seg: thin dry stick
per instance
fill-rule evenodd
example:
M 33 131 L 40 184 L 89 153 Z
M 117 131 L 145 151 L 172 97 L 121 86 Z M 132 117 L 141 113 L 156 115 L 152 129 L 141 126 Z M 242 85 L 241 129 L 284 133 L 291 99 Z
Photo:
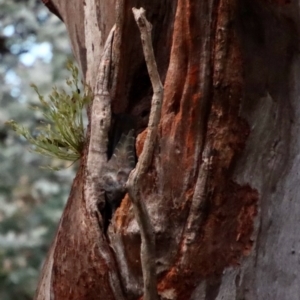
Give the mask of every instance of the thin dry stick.
M 145 17 L 145 10 L 142 8 L 139 9 L 133 8 L 133 14 L 140 31 L 143 50 L 149 74 L 153 89 L 153 94 L 147 134 L 143 149 L 136 167 L 130 175 L 127 184 L 128 192 L 132 201 L 135 217 L 140 228 L 141 240 L 141 260 L 144 284 L 144 300 L 157 300 L 158 298 L 157 288 L 155 250 L 155 236 L 148 212 L 144 203 L 140 196 L 140 184 L 150 165 L 154 150 L 161 113 L 161 109 L 163 97 L 163 87 L 158 72 L 153 50 L 152 46 L 151 31 L 152 27 Z

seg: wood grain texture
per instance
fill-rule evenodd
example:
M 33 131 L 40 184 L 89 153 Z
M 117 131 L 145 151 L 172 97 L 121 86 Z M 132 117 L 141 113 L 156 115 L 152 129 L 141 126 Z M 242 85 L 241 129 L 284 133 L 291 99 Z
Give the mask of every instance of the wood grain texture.
M 162 299 L 225 299 L 270 300 L 299 299 L 299 271 L 297 265 L 299 242 L 298 234 L 299 216 L 299 130 L 300 126 L 299 87 L 300 61 L 298 51 L 299 6 L 297 2 L 258 0 L 253 1 L 223 0 L 196 1 L 190 0 L 125 0 L 123 9 L 123 24 L 120 33 L 119 64 L 113 87 L 112 109 L 113 113 L 128 113 L 137 119 L 140 134 L 137 139 L 137 153 L 141 153 L 144 144 L 152 94 L 151 86 L 145 65 L 138 31 L 130 8 L 143 6 L 147 12 L 147 17 L 153 25 L 153 45 L 158 68 L 165 90 L 158 141 L 145 179 L 141 184 L 141 198 L 146 206 L 155 230 L 158 291 Z M 143 287 L 139 246 L 141 241 L 138 226 L 127 194 L 116 212 L 108 231 L 108 240 L 103 240 L 92 230 L 84 212 L 79 213 L 84 205 L 82 193 L 83 170 L 85 162 L 83 157 L 82 167 L 77 175 L 54 243 L 58 244 L 61 250 L 51 249 L 46 265 L 54 270 L 53 277 L 43 273 L 45 286 L 52 287 L 54 299 L 116 299 L 109 283 L 108 268 L 99 251 L 99 243 L 103 243 L 111 251 L 126 299 L 142 299 Z M 87 56 L 84 29 L 84 1 L 74 0 L 67 1 L 53 0 L 67 27 L 75 56 L 84 74 L 93 73 L 99 65 L 98 57 L 109 31 L 115 22 L 114 0 L 95 1 L 97 25 L 102 35 L 93 44 L 97 52 L 93 66 Z M 39 292 L 46 287 L 40 285 Z

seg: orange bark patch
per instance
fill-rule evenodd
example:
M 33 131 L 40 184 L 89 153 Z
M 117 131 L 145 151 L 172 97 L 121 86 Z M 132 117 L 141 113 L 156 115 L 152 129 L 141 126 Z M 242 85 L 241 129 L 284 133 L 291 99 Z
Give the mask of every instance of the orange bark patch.
M 138 158 L 141 155 L 144 145 L 147 133 L 147 129 L 146 129 L 138 135 L 136 141 L 136 152 Z
M 243 90 L 243 64 L 238 40 L 232 23 L 235 13 L 236 0 L 220 0 L 216 13 L 217 19 L 214 30 L 213 65 L 210 111 L 207 121 L 205 143 L 211 147 L 211 163 L 207 185 L 204 207 L 201 211 L 203 217 L 194 241 L 189 245 L 182 243 L 177 256 L 173 267 L 161 277 L 158 287 L 162 291 L 176 287 L 177 299 L 189 299 L 194 286 L 203 278 L 222 273 L 226 267 L 238 265 L 244 255 L 248 255 L 252 247 L 253 222 L 257 212 L 258 192 L 248 185 L 241 186 L 231 180 L 235 160 L 243 149 L 250 131 L 248 124 L 239 115 L 240 106 Z M 192 198 L 191 189 L 195 190 L 195 179 L 193 172 L 193 164 L 196 160 L 195 153 L 197 146 L 202 144 L 194 139 L 199 135 L 199 108 L 204 95 L 199 87 L 199 77 L 203 66 L 192 56 L 188 55 L 193 48 L 195 39 L 191 38 L 182 41 L 177 36 L 189 36 L 191 28 L 184 29 L 192 24 L 183 18 L 191 18 L 193 7 L 192 2 L 179 1 L 178 6 L 180 10 L 174 28 L 174 40 L 179 40 L 186 47 L 174 46 L 171 58 L 172 67 L 168 76 L 178 79 L 178 72 L 184 77 L 184 85 L 179 85 L 181 93 L 180 103 L 174 106 L 174 96 L 179 94 L 170 88 L 167 75 L 164 109 L 164 118 L 162 122 L 162 136 L 167 141 L 181 154 L 180 159 L 175 159 L 177 151 L 162 148 L 161 159 L 168 167 L 168 185 L 173 186 L 172 195 L 177 197 L 176 190 L 180 191 L 189 179 L 191 185 L 185 186 L 181 209 L 186 208 L 180 211 L 178 206 L 177 213 L 185 214 Z M 185 55 L 177 52 L 184 48 L 188 63 L 182 67 L 182 59 Z M 186 262 L 182 263 L 181 258 L 184 253 L 188 253 Z M 172 64 L 177 64 L 181 68 L 176 72 Z M 198 170 L 202 159 L 200 155 Z M 179 86 L 175 82 L 175 88 Z
M 241 257 L 251 248 L 252 244 L 251 235 L 253 231 L 253 220 L 257 211 L 256 206 L 258 195 L 256 191 L 247 186 L 241 186 L 230 181 L 228 188 L 222 195 L 222 201 L 216 201 L 222 203 L 213 204 L 206 223 L 203 229 L 203 235 L 198 241 L 191 254 L 198 259 L 192 262 L 190 267 L 196 272 L 200 272 L 204 276 L 211 275 L 215 273 L 220 273 L 226 266 L 233 265 L 238 265 Z M 200 248 L 199 245 L 206 245 Z
M 129 197 L 127 193 L 124 198 L 121 202 L 120 206 L 116 211 L 114 217 L 114 222 L 113 222 L 115 229 L 120 230 L 123 228 L 128 226 L 128 222 L 131 220 L 133 215 L 128 216 L 128 212 L 131 205 L 131 202 Z

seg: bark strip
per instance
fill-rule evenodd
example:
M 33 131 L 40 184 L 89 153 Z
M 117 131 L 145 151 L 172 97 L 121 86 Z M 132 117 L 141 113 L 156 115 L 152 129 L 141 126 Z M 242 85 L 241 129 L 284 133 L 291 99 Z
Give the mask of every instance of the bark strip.
M 107 153 L 108 135 L 111 119 L 111 102 L 108 90 L 108 81 L 109 76 L 112 44 L 115 27 L 114 26 L 109 35 L 105 46 L 98 73 L 98 78 L 94 92 L 94 97 L 91 110 L 91 127 L 90 140 L 86 167 L 87 177 L 86 175 L 87 181 L 85 187 L 86 210 L 92 215 L 98 211 L 97 203 L 104 204 L 104 194 L 101 194 L 99 186 L 100 181 L 101 167 L 105 165 L 107 160 Z
M 113 43 L 112 50 L 112 72 L 113 76 L 112 81 L 112 85 L 110 91 L 111 99 L 115 99 L 117 94 L 117 86 L 119 74 L 120 61 L 121 53 L 122 38 L 122 34 L 124 23 L 124 0 L 117 0 L 116 3 L 116 28 L 115 30 Z
M 104 193 L 101 188 L 101 180 L 103 169 L 107 161 L 108 132 L 110 127 L 111 119 L 111 100 L 109 92 L 109 83 L 112 54 L 112 48 L 115 25 L 111 30 L 106 42 L 100 64 L 94 92 L 94 97 L 91 112 L 91 125 L 90 140 L 87 159 L 86 168 L 85 197 L 86 209 L 91 219 L 94 229 L 98 229 L 101 242 L 99 245 L 99 251 L 109 267 L 109 281 L 112 289 L 117 299 L 124 299 L 123 293 L 113 257 L 103 233 L 103 221 L 98 209 L 105 206 L 105 202 Z
M 189 214 L 186 225 L 184 230 L 182 246 L 181 247 L 182 254 L 180 264 L 181 262 L 181 267 L 185 267 L 189 262 L 190 249 L 190 245 L 194 243 L 197 237 L 197 234 L 203 224 L 204 214 L 205 207 L 208 200 L 207 201 L 208 194 L 207 196 L 208 183 L 211 171 L 212 157 L 212 153 L 211 146 L 207 145 L 203 151 L 202 156 L 202 162 L 200 167 L 195 189 L 191 205 Z

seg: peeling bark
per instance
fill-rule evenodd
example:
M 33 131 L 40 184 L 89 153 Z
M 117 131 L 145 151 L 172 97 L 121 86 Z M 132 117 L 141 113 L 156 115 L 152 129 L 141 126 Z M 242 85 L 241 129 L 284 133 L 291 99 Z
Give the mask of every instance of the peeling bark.
M 153 45 L 159 73 L 165 89 L 158 139 L 147 175 L 139 185 L 141 199 L 144 203 L 155 231 L 157 286 L 161 299 L 268 299 L 300 299 L 298 258 L 299 241 L 297 227 L 299 223 L 299 147 L 299 88 L 298 81 L 300 69 L 298 28 L 300 3 L 276 0 L 208 0 L 133 0 L 121 1 L 101 0 L 71 1 L 51 0 L 44 3 L 51 2 L 67 26 L 74 54 L 86 79 L 94 88 L 104 42 L 114 24 L 118 24 L 117 39 L 114 44 L 116 56 L 111 89 L 112 113 L 127 113 L 136 118 L 138 126 L 137 151 L 139 156 L 144 145 L 151 102 L 152 90 L 144 59 L 138 30 L 131 12 L 132 7 L 144 6 L 149 21 L 153 24 Z M 81 167 L 74 181 L 70 196 L 42 273 L 36 299 L 119 299 L 111 282 L 120 280 L 121 289 L 125 299 L 143 299 L 143 282 L 140 257 L 140 232 L 127 194 L 114 216 L 106 238 L 96 232 L 86 209 L 83 191 L 86 157 L 83 157 Z M 100 250 L 104 247 L 115 262 L 109 266 Z M 110 272 L 117 274 L 118 279 L 110 280 Z M 87 24 L 95 28 L 87 31 Z

